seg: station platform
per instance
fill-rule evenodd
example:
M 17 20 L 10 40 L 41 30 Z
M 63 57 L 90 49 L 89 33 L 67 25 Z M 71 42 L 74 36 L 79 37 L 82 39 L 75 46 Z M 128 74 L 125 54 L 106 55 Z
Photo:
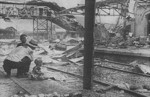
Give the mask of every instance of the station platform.
M 138 60 L 148 62 L 150 63 L 150 49 L 117 49 L 101 48 L 95 48 L 94 55 L 96 58 L 107 59 L 114 61 L 125 62 L 125 63 L 129 63 L 133 61 Z

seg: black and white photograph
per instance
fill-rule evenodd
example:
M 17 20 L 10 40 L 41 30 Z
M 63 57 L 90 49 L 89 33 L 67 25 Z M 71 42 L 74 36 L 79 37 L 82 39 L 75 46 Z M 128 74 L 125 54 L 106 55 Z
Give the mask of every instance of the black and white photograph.
M 0 0 L 0 97 L 150 97 L 150 0 Z

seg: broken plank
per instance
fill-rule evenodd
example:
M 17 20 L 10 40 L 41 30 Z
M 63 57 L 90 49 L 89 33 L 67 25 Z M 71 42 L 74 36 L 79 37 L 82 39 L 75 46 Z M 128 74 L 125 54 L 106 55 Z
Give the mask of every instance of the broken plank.
M 84 59 L 84 57 L 78 57 L 80 58 L 75 58 L 69 60 L 73 62 L 78 62 Z
M 79 66 L 84 65 L 79 63 L 78 63 L 71 60 L 67 58 L 66 57 L 66 61 L 67 61 L 75 65 Z

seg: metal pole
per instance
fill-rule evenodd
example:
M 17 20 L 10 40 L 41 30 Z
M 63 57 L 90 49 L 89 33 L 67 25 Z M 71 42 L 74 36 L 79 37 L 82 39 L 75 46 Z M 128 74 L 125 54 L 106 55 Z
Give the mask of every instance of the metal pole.
M 83 89 L 90 90 L 92 87 L 92 77 L 93 73 L 92 75 L 93 71 L 92 73 L 93 67 L 93 47 L 94 49 L 93 44 L 94 39 L 93 34 L 94 30 L 95 18 L 95 0 L 85 0 L 85 26 L 84 41 L 84 69 L 83 84 Z

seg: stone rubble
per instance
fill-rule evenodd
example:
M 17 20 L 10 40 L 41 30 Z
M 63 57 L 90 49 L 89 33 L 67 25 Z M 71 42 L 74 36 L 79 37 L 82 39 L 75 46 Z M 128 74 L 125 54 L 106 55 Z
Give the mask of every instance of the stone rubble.
M 18 94 L 16 94 L 10 97 L 82 97 L 82 93 L 77 92 L 73 93 L 63 94 L 59 94 L 56 92 L 49 94 L 42 94 L 32 95 L 22 94 L 24 95 Z

